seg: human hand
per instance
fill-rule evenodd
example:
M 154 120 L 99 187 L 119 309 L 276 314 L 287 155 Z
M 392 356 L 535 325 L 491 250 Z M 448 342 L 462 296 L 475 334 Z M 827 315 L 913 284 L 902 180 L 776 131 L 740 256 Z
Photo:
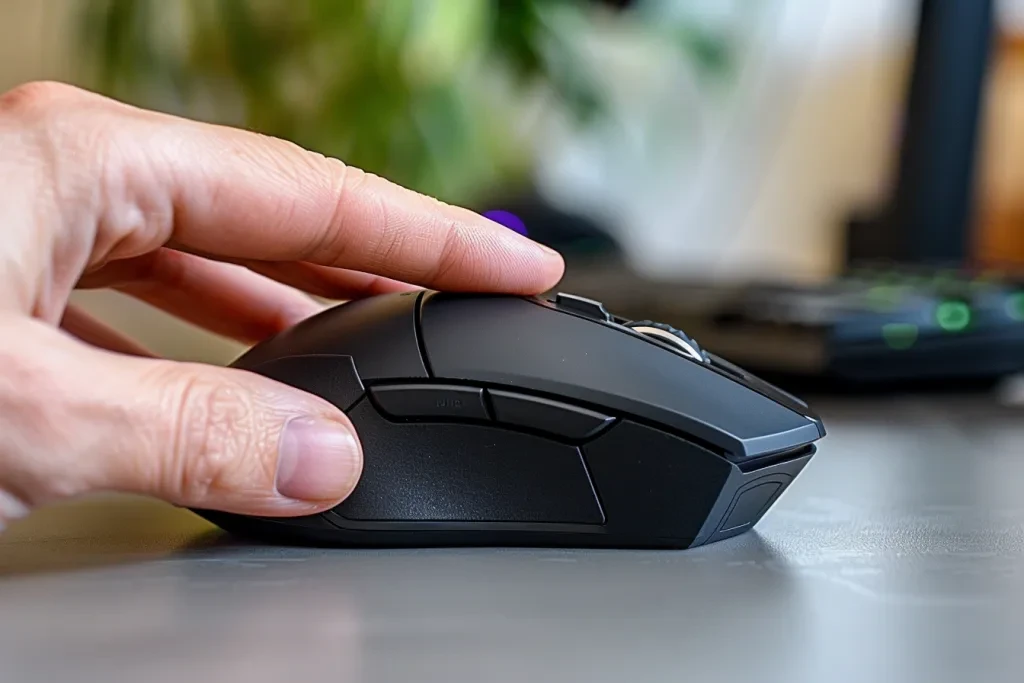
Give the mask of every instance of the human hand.
M 35 506 L 95 491 L 120 491 L 155 496 L 177 505 L 267 516 L 303 515 L 331 508 L 352 492 L 362 468 L 362 453 L 351 423 L 342 412 L 323 400 L 245 371 L 156 358 L 131 341 L 67 304 L 73 288 L 113 288 L 215 332 L 252 344 L 322 309 L 307 293 L 342 300 L 413 287 L 533 294 L 547 290 L 561 278 L 563 263 L 557 254 L 467 210 L 447 206 L 281 140 L 137 109 L 63 84 L 32 83 L 0 95 L 0 451 L 0 526 Z

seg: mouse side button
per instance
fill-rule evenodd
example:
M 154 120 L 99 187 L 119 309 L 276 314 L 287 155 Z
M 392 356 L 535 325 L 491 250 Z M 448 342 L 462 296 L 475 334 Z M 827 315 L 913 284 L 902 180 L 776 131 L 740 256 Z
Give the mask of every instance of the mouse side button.
M 529 396 L 509 391 L 489 389 L 487 393 L 494 411 L 496 421 L 502 424 L 536 430 L 577 441 L 583 441 L 595 437 L 614 422 L 614 417 L 595 411 L 544 398 Z
M 374 402 L 383 413 L 394 418 L 445 418 L 475 420 L 489 420 L 484 400 L 484 392 L 483 388 L 442 384 L 399 384 L 372 387 L 370 393 Z

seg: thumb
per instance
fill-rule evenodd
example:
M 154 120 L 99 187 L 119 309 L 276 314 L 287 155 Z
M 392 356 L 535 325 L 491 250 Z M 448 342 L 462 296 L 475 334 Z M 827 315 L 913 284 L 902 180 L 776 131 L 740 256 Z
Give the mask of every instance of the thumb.
M 352 492 L 362 470 L 362 452 L 352 424 L 342 412 L 322 399 L 246 371 L 120 355 L 90 347 L 36 321 L 18 321 L 19 331 L 0 329 L 4 343 L 0 380 L 0 488 L 30 506 L 93 491 L 120 491 L 154 496 L 181 506 L 267 516 L 289 516 L 316 513 L 338 504 Z

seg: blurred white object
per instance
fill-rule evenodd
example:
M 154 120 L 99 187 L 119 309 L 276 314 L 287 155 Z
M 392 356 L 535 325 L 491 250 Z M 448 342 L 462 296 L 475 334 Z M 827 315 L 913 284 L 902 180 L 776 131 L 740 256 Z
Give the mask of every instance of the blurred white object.
M 998 392 L 1000 401 L 1006 405 L 1017 407 L 1024 407 L 1024 375 L 1018 375 L 1006 379 L 1000 386 Z
M 838 267 L 844 219 L 852 210 L 874 205 L 889 181 L 916 2 L 882 0 L 850 2 L 811 0 L 775 0 L 758 12 L 756 25 L 743 25 L 743 12 L 735 15 L 742 53 L 736 81 L 724 92 L 699 90 L 683 65 L 641 43 L 627 47 L 607 40 L 592 51 L 608 80 L 621 93 L 620 125 L 588 136 L 566 136 L 560 145 L 544 140 L 544 188 L 558 202 L 603 214 L 618 224 L 620 239 L 636 267 L 661 274 L 679 272 L 719 277 L 776 276 L 814 280 L 830 276 Z

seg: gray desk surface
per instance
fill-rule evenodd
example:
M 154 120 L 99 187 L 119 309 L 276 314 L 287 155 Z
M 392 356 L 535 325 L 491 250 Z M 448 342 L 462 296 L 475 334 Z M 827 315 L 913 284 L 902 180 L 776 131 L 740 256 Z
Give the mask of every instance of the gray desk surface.
M 133 498 L 81 502 L 41 511 L 0 536 L 0 680 L 5 681 L 202 681 L 434 681 L 452 683 L 547 681 L 683 681 L 1020 682 L 1024 675 L 1024 412 L 979 400 L 894 398 L 819 404 L 831 432 L 818 456 L 755 533 L 690 552 L 514 550 L 338 551 L 250 547 L 231 543 L 189 513 Z

